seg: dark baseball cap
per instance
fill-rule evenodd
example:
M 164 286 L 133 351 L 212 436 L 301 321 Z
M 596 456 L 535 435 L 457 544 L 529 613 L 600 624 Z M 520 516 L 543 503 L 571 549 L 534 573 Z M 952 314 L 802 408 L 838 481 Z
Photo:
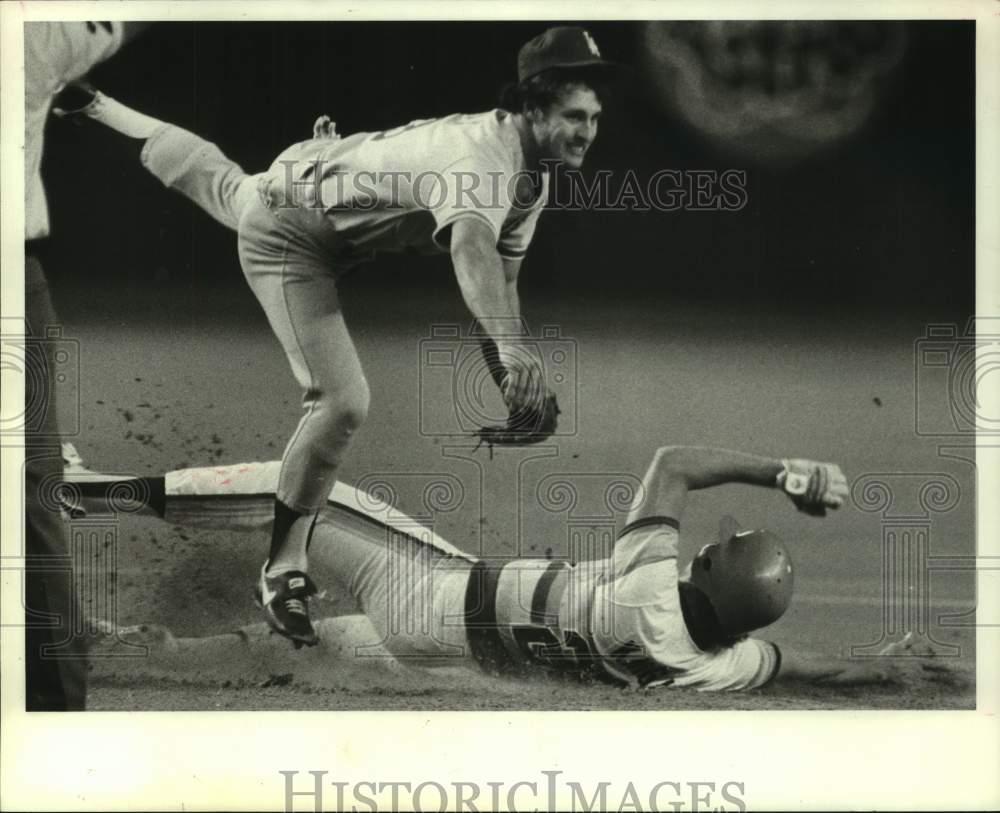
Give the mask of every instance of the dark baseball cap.
M 592 68 L 612 70 L 621 67 L 615 63 L 604 60 L 593 37 L 583 27 L 573 26 L 561 26 L 548 29 L 525 44 L 520 50 L 518 56 L 518 81 L 521 82 L 549 69 L 556 68 L 568 69 L 579 68 Z

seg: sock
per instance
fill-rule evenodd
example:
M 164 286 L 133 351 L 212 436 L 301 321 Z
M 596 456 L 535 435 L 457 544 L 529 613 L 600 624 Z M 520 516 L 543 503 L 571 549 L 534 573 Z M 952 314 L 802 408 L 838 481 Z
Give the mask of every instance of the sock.
M 155 510 L 160 517 L 164 517 L 166 506 L 165 483 L 165 476 L 158 477 L 146 477 L 142 478 L 145 482 L 149 490 L 150 495 L 148 501 L 149 506 Z
M 313 521 L 312 517 L 301 517 L 299 525 L 295 526 L 286 538 L 284 543 L 269 560 L 266 572 L 270 576 L 275 576 L 292 571 L 306 572 L 308 564 L 307 552 L 308 542 L 312 532 Z
M 296 520 L 303 516 L 300 512 L 295 511 L 277 498 L 274 505 L 274 520 L 267 566 L 267 573 L 282 572 L 293 568 L 284 567 L 281 571 L 273 570 L 280 557 L 283 561 L 296 557 L 292 555 L 282 558 L 283 548 L 295 545 L 285 545 L 289 541 L 289 533 Z M 309 534 L 303 534 L 302 558 L 305 559 L 305 544 Z
M 163 517 L 166 509 L 165 477 L 146 477 L 89 481 L 75 483 L 74 486 L 84 498 L 102 501 L 109 506 L 112 502 L 112 495 L 121 493 L 121 485 L 133 482 L 139 484 L 135 491 L 140 494 L 144 491 L 148 494 L 145 504 L 154 510 L 158 516 Z
M 100 92 L 96 98 L 94 105 L 85 112 L 88 117 L 105 125 L 128 137 L 146 140 L 159 128 L 165 124 L 163 121 L 139 112 Z
M 274 576 L 291 571 L 307 572 L 307 553 L 317 515 L 313 515 L 299 515 L 292 525 L 277 551 L 273 552 L 268 562 L 267 569 L 268 575 Z

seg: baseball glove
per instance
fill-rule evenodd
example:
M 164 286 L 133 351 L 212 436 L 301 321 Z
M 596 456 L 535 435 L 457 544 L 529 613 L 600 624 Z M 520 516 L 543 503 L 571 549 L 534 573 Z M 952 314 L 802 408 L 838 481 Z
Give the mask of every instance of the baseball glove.
M 487 444 L 492 451 L 493 446 L 524 446 L 540 443 L 551 437 L 557 428 L 560 411 L 555 394 L 548 392 L 539 406 L 512 411 L 504 424 L 480 427 L 474 434 L 482 444 Z
M 494 446 L 524 446 L 543 442 L 553 434 L 557 427 L 560 410 L 554 393 L 548 392 L 538 406 L 512 408 L 504 425 L 483 426 L 473 433 L 479 440 L 479 445 L 487 444 L 491 451 Z M 505 398 L 508 384 L 507 371 L 501 362 L 497 344 L 490 338 L 484 335 L 480 340 L 480 347 L 491 376 Z

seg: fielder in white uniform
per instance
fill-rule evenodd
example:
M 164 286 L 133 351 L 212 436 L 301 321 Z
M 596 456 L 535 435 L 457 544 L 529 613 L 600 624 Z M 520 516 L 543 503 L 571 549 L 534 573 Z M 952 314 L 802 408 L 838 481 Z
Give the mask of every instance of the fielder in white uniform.
M 846 481 L 838 466 L 801 460 L 778 460 L 722 450 L 691 447 L 668 447 L 657 450 L 610 559 L 577 563 L 555 560 L 478 561 L 364 492 L 336 483 L 313 529 L 312 556 L 333 574 L 333 588 L 355 599 L 368 620 L 354 619 L 351 625 L 320 622 L 325 647 L 342 659 L 346 634 L 360 663 L 370 663 L 373 650 L 386 651 L 402 664 L 427 667 L 466 666 L 512 676 L 533 670 L 642 687 L 673 686 L 715 691 L 757 688 L 778 676 L 823 681 L 845 676 L 855 665 L 825 661 L 804 662 L 746 633 L 774 622 L 784 612 L 791 598 L 793 574 L 790 555 L 780 540 L 765 531 L 740 531 L 728 519 L 719 542 L 704 546 L 684 575 L 676 567 L 680 520 L 690 490 L 736 482 L 783 488 L 801 510 L 816 514 L 841 505 L 847 494 Z M 235 530 L 266 529 L 271 520 L 270 498 L 281 474 L 279 462 L 175 471 L 162 478 L 144 478 L 131 489 L 144 509 L 174 524 Z M 175 659 L 186 651 L 200 658 L 227 653 L 260 637 L 242 633 L 192 640 L 164 635 Z M 72 483 L 87 510 L 99 512 L 128 484 L 107 475 L 78 476 Z
M 518 84 L 506 92 L 506 109 L 413 122 L 395 129 L 340 138 L 328 118 L 317 120 L 314 139 L 288 147 L 265 173 L 249 176 L 212 144 L 187 131 L 141 114 L 100 93 L 78 112 L 142 141 L 142 163 L 168 187 L 180 191 L 221 223 L 238 231 L 241 266 L 290 362 L 303 394 L 304 415 L 286 447 L 277 483 L 270 554 L 262 570 L 259 588 L 269 624 L 298 644 L 316 643 L 306 601 L 315 590 L 307 571 L 308 529 L 335 482 L 337 469 L 353 435 L 366 419 L 370 391 L 345 323 L 337 291 L 337 276 L 381 251 L 449 252 L 466 305 L 494 342 L 506 374 L 502 392 L 510 410 L 537 408 L 548 393 L 539 358 L 517 337 L 521 310 L 516 288 L 520 265 L 547 197 L 547 169 L 554 162 L 578 168 L 596 135 L 601 109 L 598 80 L 610 69 L 589 34 L 579 27 L 557 27 L 528 42 L 518 54 Z

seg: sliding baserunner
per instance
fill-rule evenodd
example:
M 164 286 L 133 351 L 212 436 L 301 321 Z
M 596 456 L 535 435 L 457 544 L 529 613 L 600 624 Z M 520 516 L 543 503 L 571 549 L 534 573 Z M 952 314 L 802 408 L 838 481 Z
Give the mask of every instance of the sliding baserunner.
M 792 596 L 794 571 L 789 551 L 779 538 L 764 530 L 739 530 L 731 519 L 722 519 L 720 540 L 704 545 L 684 574 L 676 566 L 681 519 L 690 492 L 732 482 L 782 489 L 800 510 L 816 515 L 840 506 L 847 495 L 846 479 L 837 465 L 803 460 L 780 460 L 718 449 L 669 446 L 656 451 L 610 558 L 573 564 L 557 560 L 518 559 L 493 562 L 472 557 L 366 493 L 338 482 L 319 513 L 313 533 L 313 556 L 332 576 L 332 588 L 354 599 L 365 615 L 324 620 L 318 626 L 334 666 L 355 655 L 359 664 L 386 665 L 376 655 L 386 652 L 398 666 L 478 668 L 496 674 L 548 673 L 642 687 L 673 686 L 712 690 L 753 689 L 774 680 L 849 684 L 885 680 L 884 665 L 799 655 L 748 634 L 779 619 Z M 161 477 L 132 480 L 145 510 L 175 524 L 214 529 L 266 530 L 271 522 L 270 503 L 280 470 L 279 461 L 177 471 Z M 174 658 L 224 656 L 262 640 L 259 632 L 249 628 L 241 633 L 180 640 L 161 629 L 152 633 Z M 82 474 L 71 479 L 89 511 L 100 511 L 110 493 L 122 494 L 121 479 Z M 913 641 L 907 638 L 890 655 L 906 650 Z

